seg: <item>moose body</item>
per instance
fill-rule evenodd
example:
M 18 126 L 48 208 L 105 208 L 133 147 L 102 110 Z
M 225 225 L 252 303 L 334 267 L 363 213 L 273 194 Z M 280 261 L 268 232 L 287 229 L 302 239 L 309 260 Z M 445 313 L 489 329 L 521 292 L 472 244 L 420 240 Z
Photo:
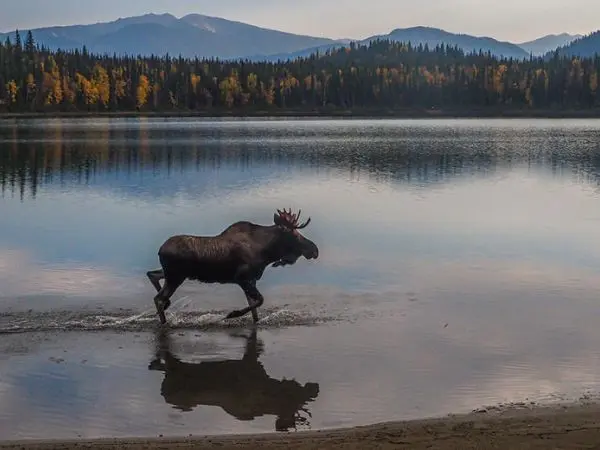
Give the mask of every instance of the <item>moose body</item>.
M 227 319 L 239 317 L 251 312 L 255 324 L 258 320 L 257 308 L 263 304 L 264 299 L 256 287 L 256 282 L 261 279 L 266 267 L 271 264 L 275 267 L 294 264 L 300 256 L 315 260 L 318 256 L 318 248 L 314 243 L 300 234 L 299 230 L 306 227 L 310 222 L 310 218 L 302 225 L 298 224 L 300 212 L 296 215 L 286 211 L 278 210 L 274 217 L 274 224 L 269 226 L 255 224 L 247 221 L 240 221 L 231 225 L 217 236 L 176 235 L 169 238 L 163 243 L 158 252 L 161 268 L 146 273 L 157 292 L 154 300 L 161 323 L 166 323 L 165 311 L 171 304 L 170 299 L 179 286 L 187 279 L 207 283 L 236 284 L 240 286 L 246 295 L 248 307 L 240 310 L 235 310 L 228 314 Z M 165 280 L 162 288 L 158 281 Z

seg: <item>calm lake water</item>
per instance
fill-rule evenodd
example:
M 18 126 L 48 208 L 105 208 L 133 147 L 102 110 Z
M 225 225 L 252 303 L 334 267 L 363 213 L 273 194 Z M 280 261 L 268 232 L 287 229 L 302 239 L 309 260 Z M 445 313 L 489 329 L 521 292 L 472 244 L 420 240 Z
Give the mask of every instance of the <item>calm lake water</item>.
M 59 119 L 56 120 L 0 120 L 0 439 L 61 437 L 138 436 L 238 433 L 328 428 L 468 411 L 489 403 L 567 400 L 598 390 L 600 362 L 600 195 L 600 120 L 333 120 Z M 160 331 L 152 300 L 154 292 L 144 273 L 158 266 L 157 249 L 172 233 L 216 234 L 237 219 L 270 224 L 276 208 L 297 208 L 313 221 L 303 232 L 321 248 L 318 261 L 299 260 L 295 266 L 268 269 L 258 286 L 266 298 L 257 332 L 252 333 L 251 317 L 226 322 L 223 316 L 246 303 L 239 287 L 185 283 L 174 296 L 167 331 Z

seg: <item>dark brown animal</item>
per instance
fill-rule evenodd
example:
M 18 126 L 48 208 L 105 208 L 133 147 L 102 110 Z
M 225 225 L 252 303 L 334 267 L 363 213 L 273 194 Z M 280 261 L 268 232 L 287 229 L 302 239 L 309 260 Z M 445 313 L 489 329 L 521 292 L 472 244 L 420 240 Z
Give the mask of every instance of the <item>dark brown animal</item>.
M 226 319 L 243 316 L 251 311 L 254 323 L 258 322 L 257 308 L 263 304 L 264 299 L 255 285 L 261 278 L 267 266 L 272 263 L 274 267 L 294 264 L 301 255 L 310 260 L 318 258 L 319 250 L 315 243 L 303 236 L 299 231 L 309 225 L 311 218 L 299 226 L 298 222 L 301 211 L 297 214 L 284 210 L 274 214 L 274 225 L 266 226 L 245 221 L 235 222 L 217 236 L 176 235 L 171 237 L 163 243 L 158 252 L 161 269 L 150 271 L 146 274 L 157 291 L 154 301 L 161 323 L 166 323 L 165 312 L 171 304 L 170 299 L 178 287 L 187 279 L 207 283 L 238 284 L 245 294 L 248 303 L 248 307 L 227 314 Z M 165 279 L 164 286 L 160 286 L 160 279 Z

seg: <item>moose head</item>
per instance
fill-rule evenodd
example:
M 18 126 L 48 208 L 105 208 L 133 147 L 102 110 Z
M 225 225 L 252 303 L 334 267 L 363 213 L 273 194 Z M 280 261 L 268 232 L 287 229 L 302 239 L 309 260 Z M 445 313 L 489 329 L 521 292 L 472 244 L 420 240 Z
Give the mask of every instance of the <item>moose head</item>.
M 283 247 L 283 252 L 286 256 L 282 258 L 283 262 L 293 264 L 300 256 L 304 256 L 307 260 L 319 258 L 319 250 L 315 243 L 301 234 L 299 230 L 306 228 L 311 220 L 310 216 L 301 226 L 299 222 L 301 211 L 300 209 L 297 214 L 293 214 L 291 210 L 286 211 L 284 207 L 283 211 L 278 209 L 274 216 L 274 224 L 281 230 L 281 242 Z

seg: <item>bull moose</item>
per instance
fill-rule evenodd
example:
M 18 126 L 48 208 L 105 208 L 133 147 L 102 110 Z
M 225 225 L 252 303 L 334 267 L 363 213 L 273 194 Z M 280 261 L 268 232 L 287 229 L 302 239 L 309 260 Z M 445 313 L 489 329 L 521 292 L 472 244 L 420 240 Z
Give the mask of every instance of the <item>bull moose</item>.
M 154 301 L 161 324 L 166 324 L 165 312 L 171 304 L 170 299 L 178 287 L 187 279 L 207 283 L 236 284 L 241 287 L 247 299 L 248 307 L 230 312 L 224 319 L 240 317 L 251 311 L 254 324 L 258 321 L 257 308 L 263 304 L 264 298 L 255 285 L 261 278 L 267 266 L 271 264 L 276 267 L 294 264 L 302 256 L 309 260 L 318 258 L 319 252 L 317 245 L 300 233 L 311 221 L 310 217 L 303 224 L 299 224 L 300 209 L 296 215 L 284 208 L 283 211 L 278 209 L 273 218 L 274 224 L 269 226 L 261 225 L 246 221 L 237 221 L 216 236 L 175 235 L 169 238 L 163 243 L 158 252 L 161 269 L 148 271 L 147 275 L 157 292 Z M 162 287 L 158 281 L 165 279 Z

